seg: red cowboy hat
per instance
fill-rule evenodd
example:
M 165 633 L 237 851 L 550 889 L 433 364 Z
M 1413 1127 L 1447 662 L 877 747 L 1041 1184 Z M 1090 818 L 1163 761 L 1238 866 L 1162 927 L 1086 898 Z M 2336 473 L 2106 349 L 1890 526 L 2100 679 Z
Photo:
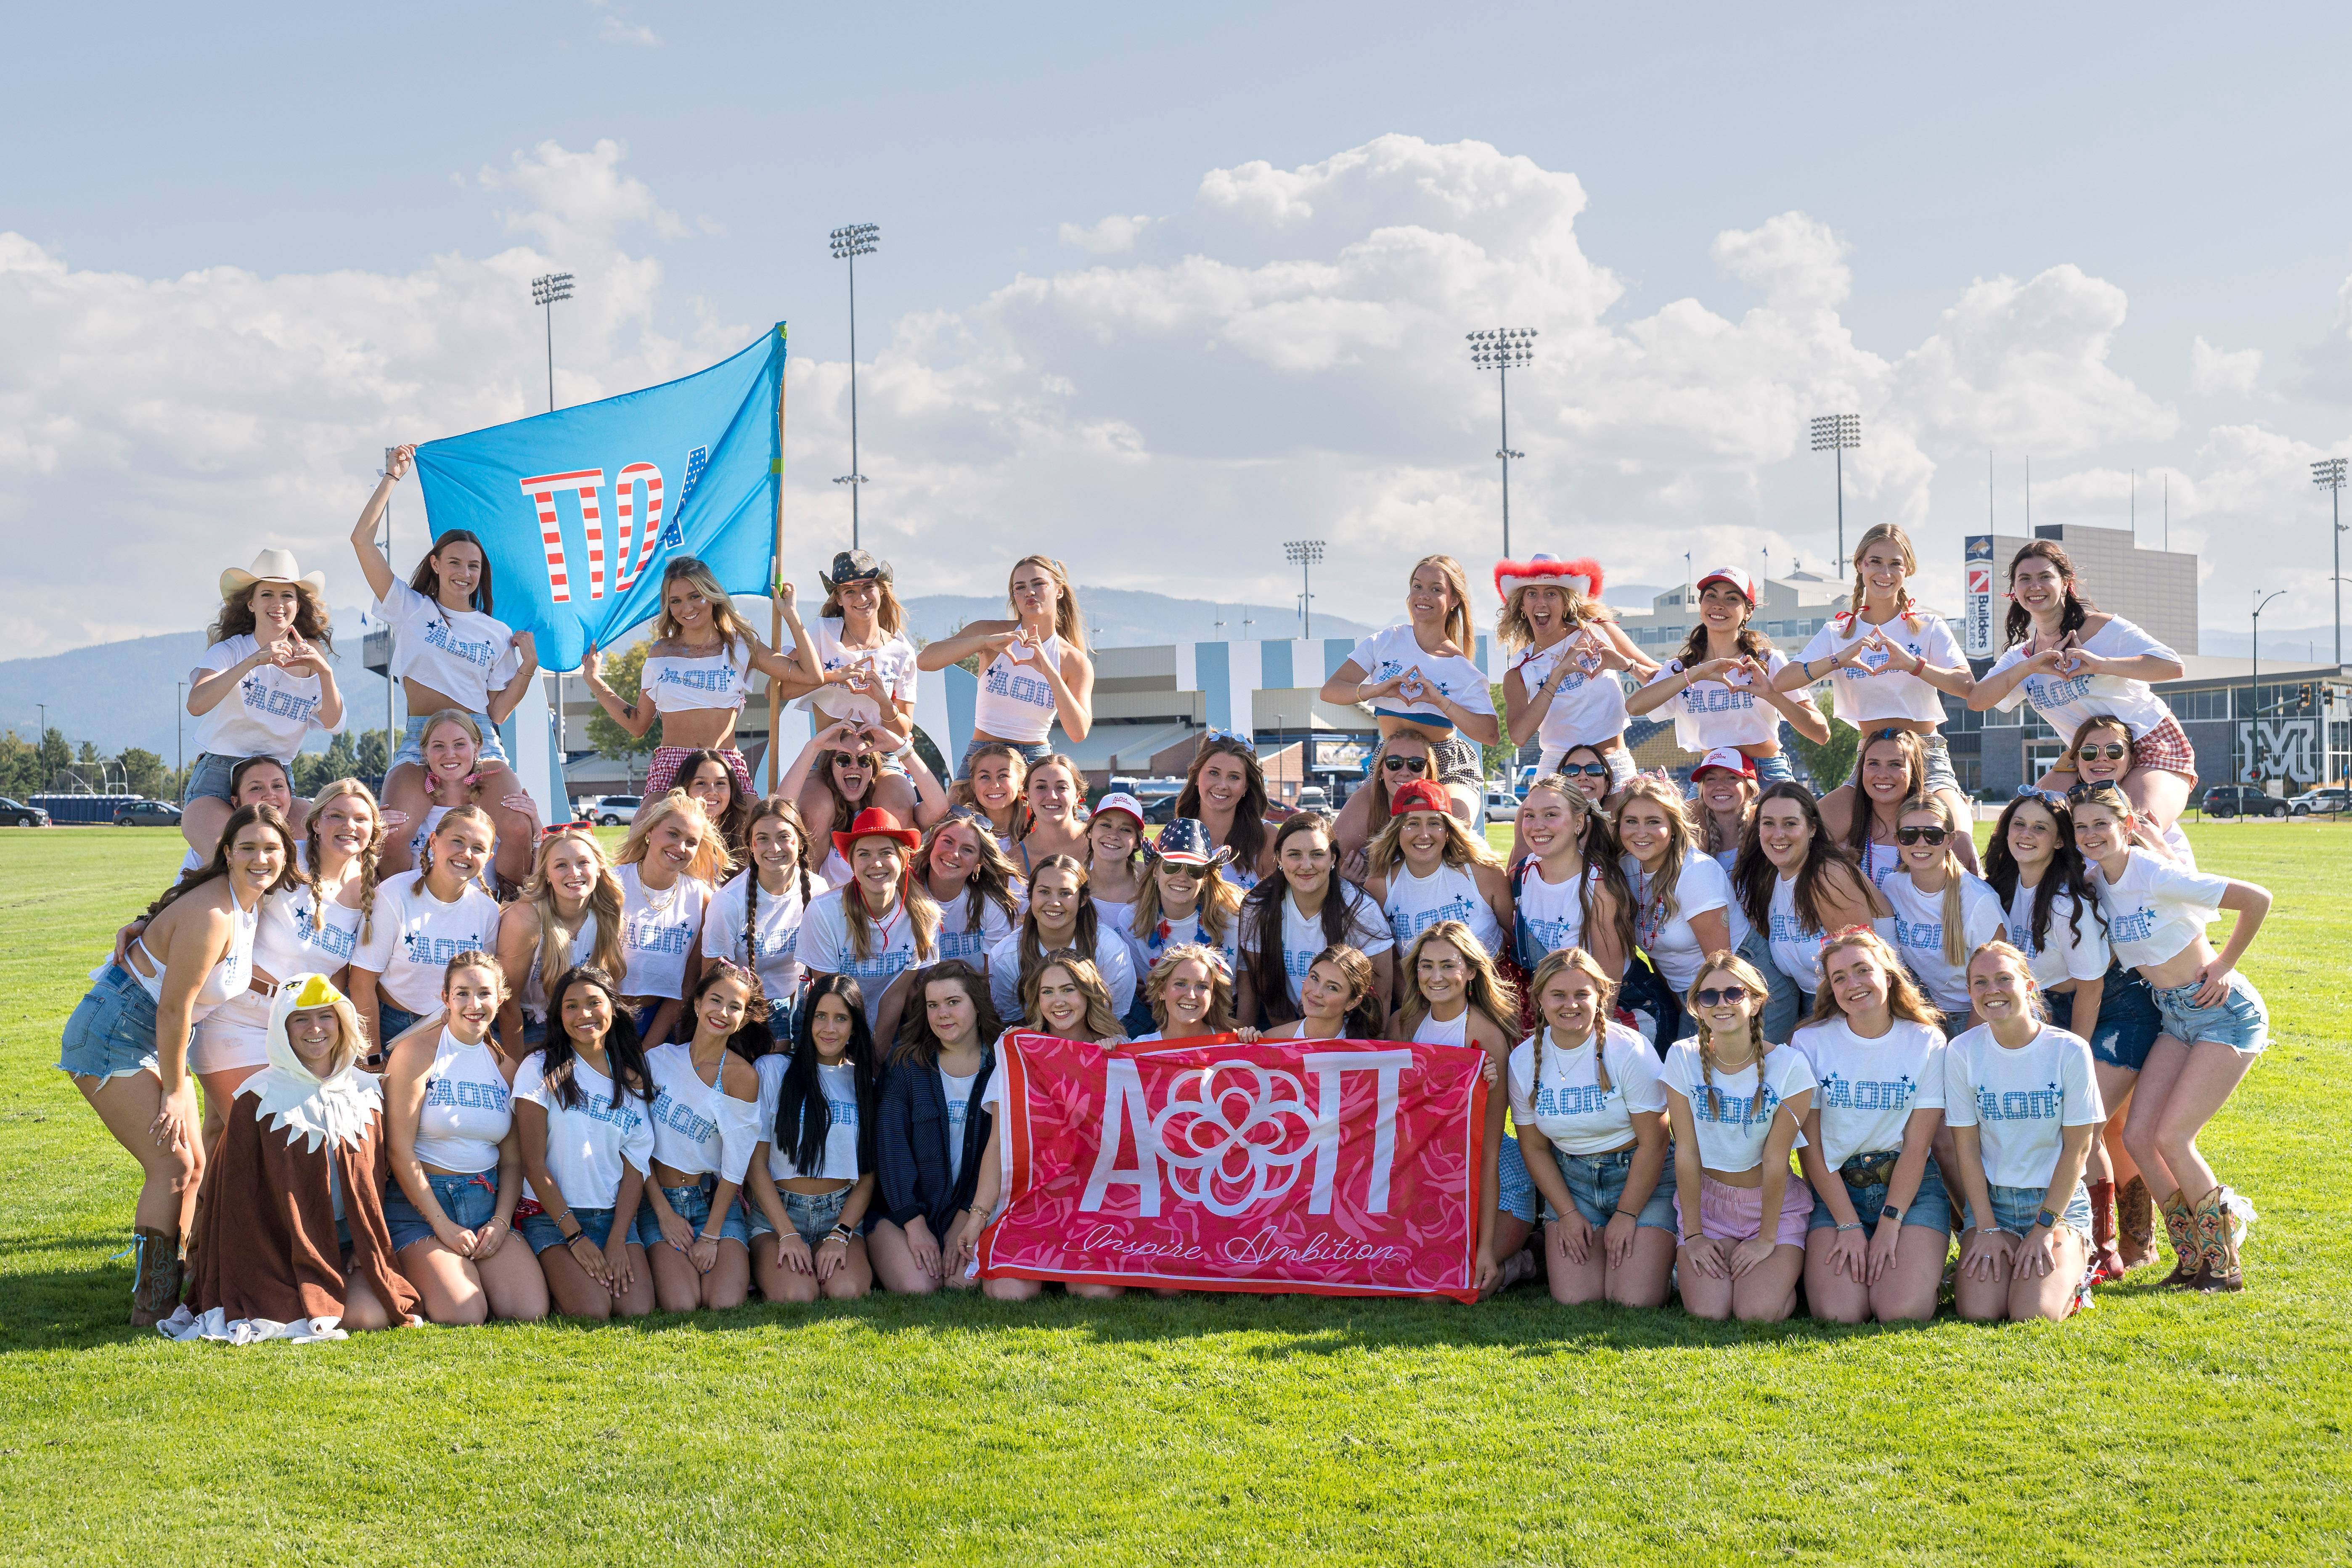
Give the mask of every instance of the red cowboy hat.
M 921 836 L 918 831 L 902 826 L 893 814 L 884 808 L 869 807 L 856 814 L 848 832 L 836 831 L 832 836 L 834 847 L 845 860 L 850 860 L 855 841 L 864 837 L 881 837 L 895 840 L 906 849 L 912 850 L 919 845 Z

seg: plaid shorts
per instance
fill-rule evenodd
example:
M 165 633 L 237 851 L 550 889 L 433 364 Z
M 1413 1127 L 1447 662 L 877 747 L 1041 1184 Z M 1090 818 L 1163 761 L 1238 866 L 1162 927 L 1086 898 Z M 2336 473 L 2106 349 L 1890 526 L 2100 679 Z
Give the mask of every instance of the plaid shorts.
M 2168 771 L 2194 782 L 2199 777 L 2194 749 L 2177 718 L 2168 713 L 2160 723 L 2132 742 L 2132 758 L 2135 768 Z
M 669 791 L 675 784 L 677 769 L 698 748 L 663 746 L 656 749 L 653 755 L 643 793 L 645 798 L 654 799 Z M 747 764 L 740 751 L 730 747 L 719 751 L 736 779 L 740 793 L 748 797 L 754 794 Z

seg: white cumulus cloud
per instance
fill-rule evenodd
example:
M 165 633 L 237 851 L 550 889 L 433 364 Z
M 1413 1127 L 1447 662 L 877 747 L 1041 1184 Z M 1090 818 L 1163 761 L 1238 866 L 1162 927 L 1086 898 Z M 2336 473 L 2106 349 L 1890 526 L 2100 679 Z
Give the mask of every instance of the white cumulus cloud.
M 2263 353 L 2259 350 L 2225 351 L 2213 346 L 2199 334 L 2192 343 L 2190 390 L 2201 394 L 2227 394 L 2251 397 L 2258 391 Z

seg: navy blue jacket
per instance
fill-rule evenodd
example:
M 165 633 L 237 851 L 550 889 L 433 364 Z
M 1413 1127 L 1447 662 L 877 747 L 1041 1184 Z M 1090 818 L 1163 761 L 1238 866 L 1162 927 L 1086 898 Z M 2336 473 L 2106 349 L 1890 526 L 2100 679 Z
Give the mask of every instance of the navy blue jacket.
M 903 1227 L 917 1215 L 925 1219 L 935 1239 L 944 1242 L 956 1215 L 971 1202 L 981 1161 L 984 1157 L 993 1116 L 980 1102 L 997 1065 L 992 1045 L 984 1047 L 963 1130 L 960 1176 L 950 1177 L 948 1112 L 939 1071 L 908 1062 L 894 1066 L 884 1085 L 877 1117 L 877 1168 L 880 1215 Z

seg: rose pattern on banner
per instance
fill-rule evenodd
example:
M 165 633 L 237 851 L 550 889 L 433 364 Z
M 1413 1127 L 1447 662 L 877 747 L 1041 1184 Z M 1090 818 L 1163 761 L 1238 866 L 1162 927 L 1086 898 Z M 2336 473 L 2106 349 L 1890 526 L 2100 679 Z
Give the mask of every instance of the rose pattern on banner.
M 1484 1054 L 1476 1048 L 1391 1042 L 1301 1041 L 1242 1045 L 1227 1037 L 1175 1046 L 1106 1047 L 1023 1033 L 1008 1038 L 1003 1052 L 1005 1141 L 1012 1167 L 1007 1206 L 981 1239 L 983 1276 L 1214 1289 L 1475 1298 L 1472 1284 L 1483 1183 Z

